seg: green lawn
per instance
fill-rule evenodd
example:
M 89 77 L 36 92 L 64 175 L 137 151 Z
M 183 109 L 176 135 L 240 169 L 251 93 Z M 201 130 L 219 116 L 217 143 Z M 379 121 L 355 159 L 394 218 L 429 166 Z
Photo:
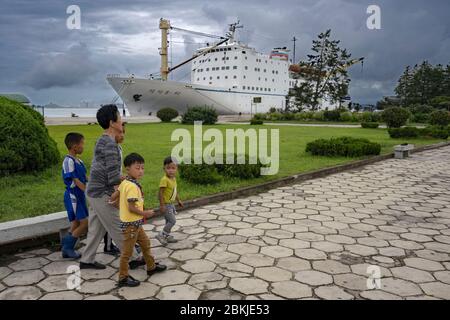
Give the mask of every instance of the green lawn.
M 215 186 L 193 185 L 179 179 L 178 186 L 181 198 L 185 200 L 219 192 L 232 190 L 239 187 L 251 185 L 301 172 L 305 172 L 354 160 L 347 158 L 332 158 L 311 156 L 304 151 L 307 142 L 319 138 L 326 138 L 346 135 L 356 137 L 363 137 L 382 144 L 382 153 L 391 152 L 394 145 L 405 142 L 401 139 L 396 140 L 389 138 L 386 129 L 338 128 L 281 126 L 252 126 L 244 125 L 226 125 L 204 126 L 204 130 L 210 127 L 218 128 L 223 131 L 228 128 L 263 128 L 271 129 L 280 128 L 280 166 L 279 173 L 274 176 L 264 176 L 257 179 L 242 181 L 229 179 Z M 16 175 L 11 177 L 0 178 L 0 222 L 45 214 L 64 210 L 63 201 L 64 186 L 61 177 L 61 166 L 58 165 L 39 174 Z M 171 148 L 178 142 L 171 142 L 170 137 L 173 130 L 180 127 L 186 128 L 192 131 L 193 127 L 176 123 L 170 124 L 152 123 L 154 124 L 128 124 L 125 142 L 123 146 L 125 154 L 132 152 L 137 152 L 143 155 L 146 161 L 146 171 L 143 184 L 147 205 L 154 207 L 158 204 L 156 195 L 159 181 L 162 175 L 162 159 L 170 154 Z M 101 133 L 100 127 L 87 125 L 71 126 L 48 126 L 49 133 L 57 142 L 63 156 L 66 152 L 63 140 L 65 135 L 69 132 L 74 131 L 83 133 L 86 138 L 85 151 L 82 157 L 89 171 L 95 141 Z M 421 145 L 435 143 L 439 141 L 435 139 L 413 139 L 408 141 L 416 145 Z

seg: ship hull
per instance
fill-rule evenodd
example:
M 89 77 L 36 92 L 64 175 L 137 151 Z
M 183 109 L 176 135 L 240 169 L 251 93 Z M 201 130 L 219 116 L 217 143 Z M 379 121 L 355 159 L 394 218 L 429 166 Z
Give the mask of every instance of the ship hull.
M 247 114 L 259 112 L 267 112 L 271 107 L 280 108 L 284 108 L 285 104 L 285 94 L 267 94 L 242 92 L 235 89 L 218 88 L 173 81 L 166 81 L 126 77 L 117 77 L 108 76 L 107 80 L 126 105 L 132 115 L 136 116 L 155 115 L 157 111 L 163 108 L 168 107 L 175 109 L 180 113 L 184 113 L 189 107 L 198 106 L 209 106 L 215 109 L 219 115 L 243 114 Z M 253 97 L 261 97 L 261 103 L 253 104 Z

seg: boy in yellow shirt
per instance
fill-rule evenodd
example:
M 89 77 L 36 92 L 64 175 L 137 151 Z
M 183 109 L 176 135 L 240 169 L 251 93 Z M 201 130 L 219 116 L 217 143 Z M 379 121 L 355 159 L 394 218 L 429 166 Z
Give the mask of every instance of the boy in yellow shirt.
M 138 286 L 140 282 L 132 277 L 128 274 L 129 260 L 132 255 L 134 247 L 137 242 L 140 246 L 147 266 L 147 274 L 151 275 L 156 272 L 164 271 L 167 267 L 155 262 L 154 258 L 151 254 L 150 242 L 142 226 L 145 220 L 153 216 L 154 214 L 153 210 L 144 210 L 144 199 L 141 185 L 138 183 L 144 174 L 144 161 L 143 157 L 136 153 L 131 153 L 124 158 L 124 165 L 128 176 L 121 183 L 117 191 L 111 197 L 111 201 L 115 201 L 119 195 L 121 228 L 123 233 L 123 249 L 120 256 L 119 277 L 119 287 L 125 286 L 132 287 Z
M 170 156 L 164 159 L 163 166 L 165 174 L 160 181 L 159 199 L 160 203 L 160 212 L 165 216 L 166 223 L 162 231 L 155 237 L 161 244 L 165 245 L 168 243 L 173 243 L 178 241 L 170 235 L 171 230 L 176 222 L 175 214 L 177 214 L 174 203 L 177 202 L 180 207 L 184 207 L 180 199 L 177 190 L 176 174 L 178 166 L 176 160 Z

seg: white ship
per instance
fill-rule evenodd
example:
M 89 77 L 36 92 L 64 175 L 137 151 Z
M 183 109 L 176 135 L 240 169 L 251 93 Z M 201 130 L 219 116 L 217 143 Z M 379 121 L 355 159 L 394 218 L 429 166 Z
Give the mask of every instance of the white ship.
M 274 48 L 270 54 L 263 54 L 235 39 L 235 29 L 241 27 L 237 23 L 231 24 L 228 34 L 215 44 L 210 46 L 198 49 L 192 58 L 172 68 L 168 68 L 168 54 L 167 37 L 169 29 L 185 30 L 171 26 L 168 20 L 161 19 L 159 26 L 162 32 L 160 53 L 161 57 L 160 78 L 141 78 L 134 76 L 107 75 L 107 80 L 126 105 L 132 115 L 137 116 L 154 114 L 162 108 L 167 107 L 173 108 L 182 113 L 186 111 L 188 107 L 199 106 L 209 106 L 215 109 L 220 114 L 225 115 L 230 114 L 266 112 L 271 108 L 282 109 L 286 107 L 288 91 L 302 79 L 298 77 L 293 78 L 294 73 L 290 67 L 288 52 L 285 48 Z M 189 62 L 191 63 L 191 83 L 172 81 L 168 80 L 168 73 Z M 324 103 L 323 107 L 335 108 L 332 104 Z

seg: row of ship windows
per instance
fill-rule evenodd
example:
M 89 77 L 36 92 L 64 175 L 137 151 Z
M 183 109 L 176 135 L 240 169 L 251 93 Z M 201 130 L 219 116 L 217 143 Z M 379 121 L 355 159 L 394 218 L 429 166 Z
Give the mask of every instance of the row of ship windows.
M 199 63 L 211 62 L 211 59 L 203 59 L 205 60 L 200 60 Z M 229 58 L 231 57 L 222 57 L 221 60 L 230 60 Z M 239 58 L 236 56 L 233 58 L 236 60 Z M 218 58 L 215 58 L 214 61 L 218 61 Z M 194 61 L 194 64 L 196 64 L 196 61 Z M 244 58 L 247 60 L 247 57 Z
M 203 59 L 198 61 L 200 65 L 200 63 L 211 62 L 211 59 L 209 58 L 207 59 Z M 222 57 L 221 60 L 230 60 L 230 57 Z M 262 59 L 258 59 L 257 57 L 256 62 L 262 63 Z M 238 58 L 238 56 L 234 56 L 234 59 L 237 60 Z M 218 58 L 214 58 L 214 61 L 218 61 Z M 247 56 L 245 56 L 244 59 L 247 60 L 248 60 Z M 265 61 L 266 65 L 268 62 L 266 59 Z M 195 64 L 196 64 L 196 61 L 192 62 Z M 271 61 L 271 64 L 273 64 L 273 61 Z M 278 61 L 278 65 L 280 64 Z M 244 51 L 243 52 L 244 54 Z
M 246 86 L 242 86 L 243 91 L 244 90 L 261 91 L 271 92 L 271 88 L 254 87 Z M 274 93 L 276 90 L 277 89 L 274 89 Z
M 235 75 L 234 74 L 233 79 L 237 79 L 237 76 Z M 211 80 L 214 78 L 211 76 L 210 75 L 209 80 Z M 224 79 L 228 79 L 228 76 L 224 76 Z M 261 81 L 261 77 L 258 77 L 258 81 Z M 200 81 L 200 77 L 199 78 L 198 76 L 197 81 Z M 246 77 L 244 74 L 243 79 L 246 79 Z M 220 76 L 217 76 L 218 81 L 220 78 Z M 206 80 L 206 77 L 203 77 L 203 80 Z M 266 77 L 265 79 L 266 83 L 268 80 Z M 275 79 L 272 79 L 272 82 L 275 82 Z
M 230 70 L 230 67 L 228 66 L 227 66 L 220 67 L 212 67 L 211 70 L 212 71 L 226 70 Z M 208 72 L 209 70 L 209 68 L 204 68 L 206 69 L 197 69 L 197 72 L 204 72 L 202 71 Z M 259 72 L 262 70 L 259 68 L 254 68 L 254 71 Z M 280 72 L 273 70 L 272 69 L 272 74 L 277 74 Z M 233 70 L 239 69 L 238 68 L 237 66 L 233 66 Z M 245 66 L 244 69 L 247 70 L 248 70 L 248 66 Z M 265 73 L 268 71 L 265 69 L 263 69 L 263 72 Z

